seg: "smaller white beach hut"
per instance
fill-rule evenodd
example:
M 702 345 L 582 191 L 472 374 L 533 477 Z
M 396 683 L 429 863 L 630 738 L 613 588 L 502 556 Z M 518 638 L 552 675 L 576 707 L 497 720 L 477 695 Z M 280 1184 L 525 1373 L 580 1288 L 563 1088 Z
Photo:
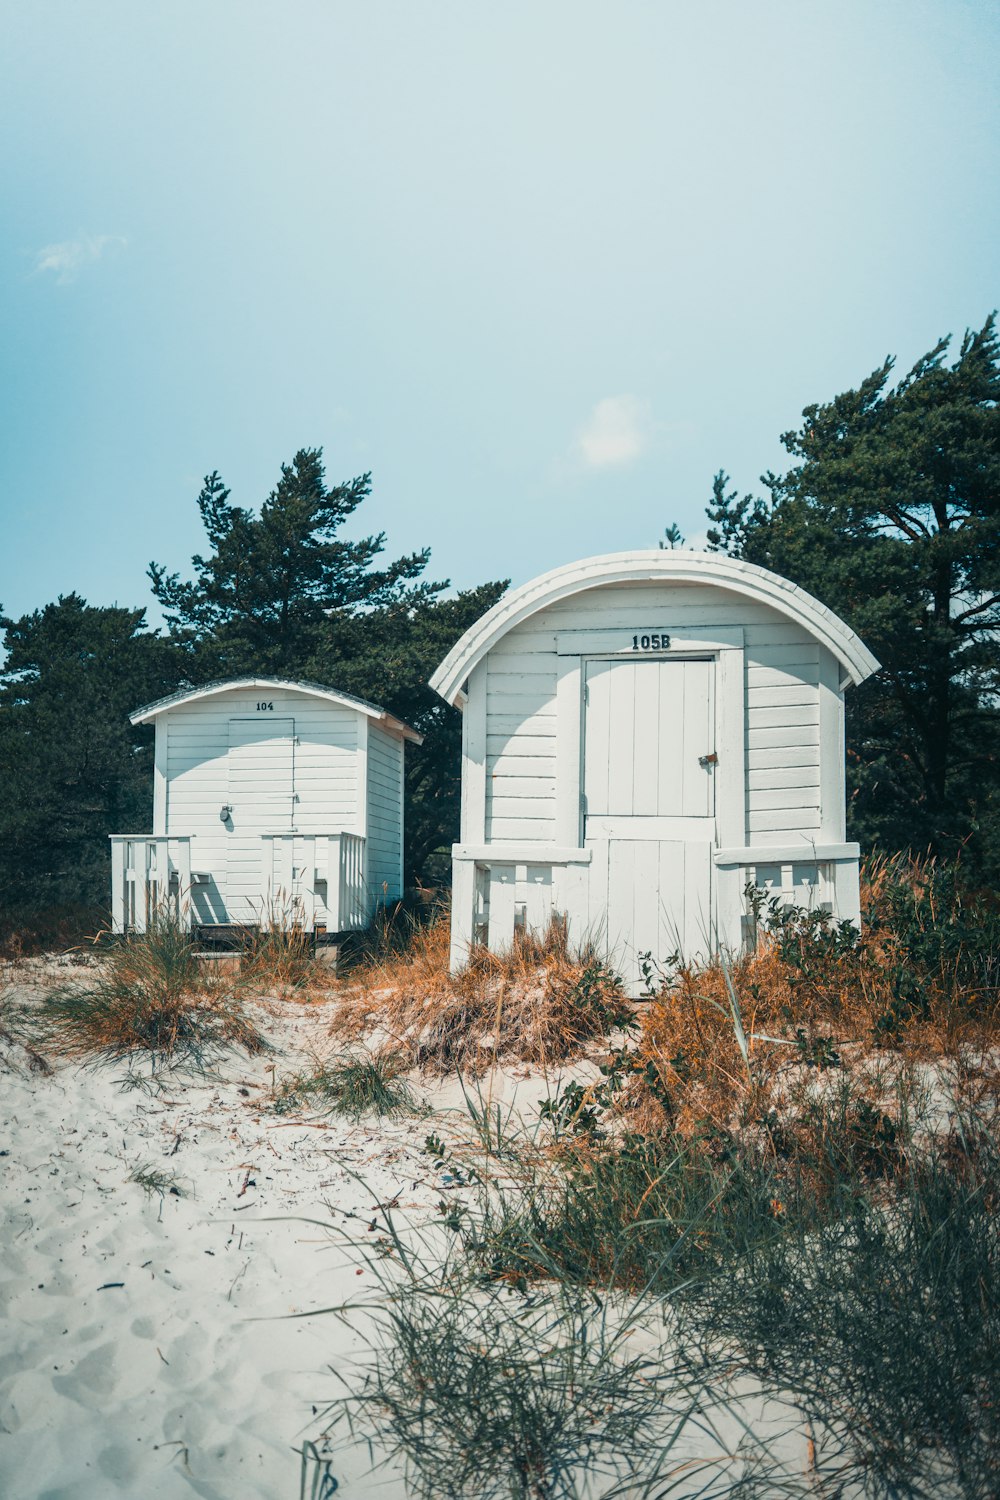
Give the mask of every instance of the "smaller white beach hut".
M 604 555 L 561 567 L 509 593 L 466 632 L 431 679 L 432 688 L 463 712 L 462 840 L 453 849 L 452 963 L 458 968 L 477 941 L 503 951 L 519 928 L 544 929 L 554 913 L 565 919 L 572 941 L 601 947 L 637 993 L 643 951 L 660 960 L 678 951 L 688 960 L 742 947 L 747 934 L 746 886 L 753 883 L 800 905 L 824 904 L 836 918 L 859 922 L 858 846 L 845 840 L 844 691 L 877 670 L 877 660 L 843 621 L 799 587 L 761 568 L 719 554 L 656 550 Z
M 364 929 L 378 904 L 400 897 L 403 883 L 404 746 L 422 737 L 386 710 L 323 684 L 253 677 L 188 687 L 133 712 L 131 722 L 155 725 L 152 834 L 112 836 L 112 924 L 115 932 L 144 931 L 154 913 L 168 909 L 201 935 L 292 919 L 319 936 Z

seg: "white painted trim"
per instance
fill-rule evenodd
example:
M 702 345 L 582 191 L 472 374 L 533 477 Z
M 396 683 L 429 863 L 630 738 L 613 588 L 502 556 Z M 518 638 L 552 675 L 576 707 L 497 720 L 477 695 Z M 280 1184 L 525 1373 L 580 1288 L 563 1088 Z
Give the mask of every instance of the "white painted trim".
M 167 721 L 158 719 L 155 724 L 153 794 L 153 834 L 163 836 L 167 835 L 168 797 L 167 757 L 168 753 L 167 738 L 168 728 Z
M 715 819 L 711 816 L 643 816 L 639 817 L 592 815 L 586 818 L 587 841 L 647 841 L 666 842 L 673 841 L 715 843 Z
M 210 683 L 196 688 L 184 689 L 136 710 L 129 716 L 132 724 L 146 723 L 175 708 L 221 694 L 244 689 L 265 691 L 279 689 L 329 701 L 356 711 L 367 719 L 372 719 L 388 732 L 419 744 L 424 737 L 384 709 L 324 685 L 281 679 L 247 677 Z
M 739 649 L 722 649 L 717 653 L 715 671 L 715 749 L 720 756 L 715 771 L 716 842 L 721 845 L 745 840 L 747 833 L 747 743 L 745 669 L 745 654 L 741 643 Z
M 496 843 L 463 843 L 452 845 L 453 860 L 460 862 L 498 863 L 559 865 L 568 864 L 591 864 L 592 850 L 586 848 L 543 844 L 494 842 Z
M 463 717 L 462 814 L 461 835 L 464 842 L 482 842 L 486 833 L 487 663 L 481 662 L 470 675 L 467 701 Z
M 668 608 L 661 618 L 670 642 L 669 646 L 660 650 L 637 650 L 633 645 L 635 632 L 628 628 L 614 628 L 595 631 L 581 630 L 556 633 L 556 655 L 626 656 L 629 660 L 666 659 L 695 652 L 713 652 L 742 647 L 744 643 L 744 627 L 706 626 L 671 626 Z
M 836 655 L 853 682 L 860 682 L 877 670 L 880 664 L 855 633 L 831 611 L 798 586 L 763 568 L 717 553 L 703 553 L 680 549 L 625 552 L 594 557 L 558 568 L 509 593 L 481 617 L 458 641 L 431 679 L 431 685 L 448 703 L 454 703 L 465 679 L 507 631 L 549 605 L 587 589 L 630 581 L 711 583 L 766 604 L 799 625 Z
M 359 721 L 356 752 L 357 804 L 355 832 L 367 840 L 368 824 L 369 781 L 368 776 L 368 720 L 363 718 Z
M 582 780 L 583 718 L 582 665 L 580 655 L 565 657 L 559 661 L 556 691 L 556 751 L 555 755 L 556 787 L 555 829 L 557 840 L 565 846 L 574 847 L 579 845 L 582 835 Z
M 846 756 L 843 691 L 840 684 L 839 664 L 828 650 L 820 654 L 819 675 L 820 828 L 823 837 L 830 840 L 844 840 L 846 836 Z
M 856 843 L 810 843 L 805 840 L 796 844 L 762 845 L 719 848 L 713 855 L 716 866 L 730 866 L 810 861 L 822 862 L 857 861 L 860 855 L 860 846 Z

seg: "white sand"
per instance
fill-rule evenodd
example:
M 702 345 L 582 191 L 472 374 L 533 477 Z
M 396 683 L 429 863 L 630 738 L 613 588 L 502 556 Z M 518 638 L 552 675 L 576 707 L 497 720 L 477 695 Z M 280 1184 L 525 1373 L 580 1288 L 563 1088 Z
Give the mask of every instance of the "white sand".
M 264 1107 L 272 1062 L 280 1075 L 302 1065 L 302 1053 L 326 1040 L 323 1008 L 291 1005 L 263 1025 L 280 1052 L 251 1062 L 235 1056 L 222 1067 L 226 1081 L 206 1084 L 175 1074 L 162 1090 L 121 1089 L 125 1065 L 91 1069 L 60 1065 L 52 1078 L 0 1068 L 0 1327 L 0 1494 L 7 1500 L 171 1500 L 176 1497 L 295 1499 L 299 1491 L 300 1441 L 319 1432 L 315 1410 L 345 1391 L 328 1369 L 349 1360 L 356 1340 L 334 1315 L 288 1316 L 361 1298 L 376 1279 L 337 1238 L 295 1216 L 314 1217 L 365 1237 L 376 1199 L 418 1219 L 432 1213 L 441 1195 L 431 1160 L 420 1148 L 430 1126 L 424 1119 L 320 1128 L 288 1122 Z M 368 1454 L 355 1452 L 332 1466 L 344 1494 L 402 1495 L 400 1483 L 366 1477 Z M 149 1194 L 128 1178 L 146 1164 L 174 1176 L 185 1196 Z
M 461 1126 L 462 1089 L 455 1083 L 422 1090 L 436 1114 L 383 1121 L 313 1124 L 276 1115 L 269 1103 L 272 1065 L 279 1080 L 329 1049 L 327 1007 L 289 1003 L 257 1017 L 275 1051 L 259 1060 L 232 1054 L 214 1082 L 174 1073 L 159 1086 L 123 1089 L 125 1064 L 92 1068 L 60 1064 L 52 1077 L 30 1072 L 18 1047 L 0 1049 L 0 1500 L 297 1500 L 303 1439 L 321 1439 L 326 1405 L 358 1386 L 364 1312 L 346 1320 L 321 1309 L 378 1298 L 380 1282 L 363 1255 L 383 1231 L 374 1204 L 393 1204 L 400 1223 L 418 1227 L 438 1222 L 438 1204 L 454 1186 L 422 1148 L 430 1130 L 446 1137 Z M 339 1496 L 405 1500 L 407 1490 L 396 1462 L 372 1474 L 370 1454 L 345 1435 L 324 1449 Z M 560 1081 L 497 1071 L 492 1095 L 529 1111 Z M 145 1166 L 171 1175 L 183 1194 L 147 1192 L 129 1177 Z M 688 1458 L 720 1447 L 692 1430 Z

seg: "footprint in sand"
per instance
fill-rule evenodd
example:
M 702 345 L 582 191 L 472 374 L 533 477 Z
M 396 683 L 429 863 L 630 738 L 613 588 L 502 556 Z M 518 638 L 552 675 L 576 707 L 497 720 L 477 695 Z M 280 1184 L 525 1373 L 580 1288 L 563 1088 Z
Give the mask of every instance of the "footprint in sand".
M 53 1375 L 52 1386 L 60 1394 L 66 1396 L 83 1406 L 96 1409 L 103 1407 L 108 1396 L 112 1395 L 118 1384 L 115 1343 L 108 1342 L 92 1350 L 79 1361 L 71 1373 L 64 1375 Z
M 182 1385 L 189 1389 L 207 1373 L 209 1362 L 205 1356 L 209 1341 L 207 1333 L 200 1327 L 192 1324 L 168 1344 L 164 1350 L 166 1365 L 162 1372 L 162 1378 L 172 1385 Z
M 123 1444 L 113 1444 L 102 1449 L 98 1455 L 97 1464 L 100 1472 L 117 1486 L 131 1485 L 138 1479 L 146 1461 L 145 1456 L 136 1445 L 129 1447 Z

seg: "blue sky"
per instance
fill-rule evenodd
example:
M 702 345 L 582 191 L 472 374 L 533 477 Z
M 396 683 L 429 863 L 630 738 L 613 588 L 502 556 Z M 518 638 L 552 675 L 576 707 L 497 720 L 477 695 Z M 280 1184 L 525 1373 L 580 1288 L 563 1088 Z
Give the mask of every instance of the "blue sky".
M 0 507 L 0 602 L 15 615 L 76 589 L 94 603 L 151 604 L 144 570 L 151 558 L 183 572 L 203 541 L 194 502 L 204 473 L 219 468 L 239 504 L 259 504 L 297 447 L 323 445 L 331 481 L 372 469 L 375 489 L 356 531 L 386 530 L 391 554 L 431 546 L 431 574 L 462 586 L 509 575 L 516 583 L 577 556 L 653 544 L 672 520 L 697 540 L 714 471 L 724 466 L 742 489 L 783 458 L 779 438 L 806 405 L 854 384 L 891 352 L 906 366 L 944 333 L 980 325 L 999 300 L 1000 7 L 990 0 L 657 0 L 354 0 L 86 0 L 0 0 Z

